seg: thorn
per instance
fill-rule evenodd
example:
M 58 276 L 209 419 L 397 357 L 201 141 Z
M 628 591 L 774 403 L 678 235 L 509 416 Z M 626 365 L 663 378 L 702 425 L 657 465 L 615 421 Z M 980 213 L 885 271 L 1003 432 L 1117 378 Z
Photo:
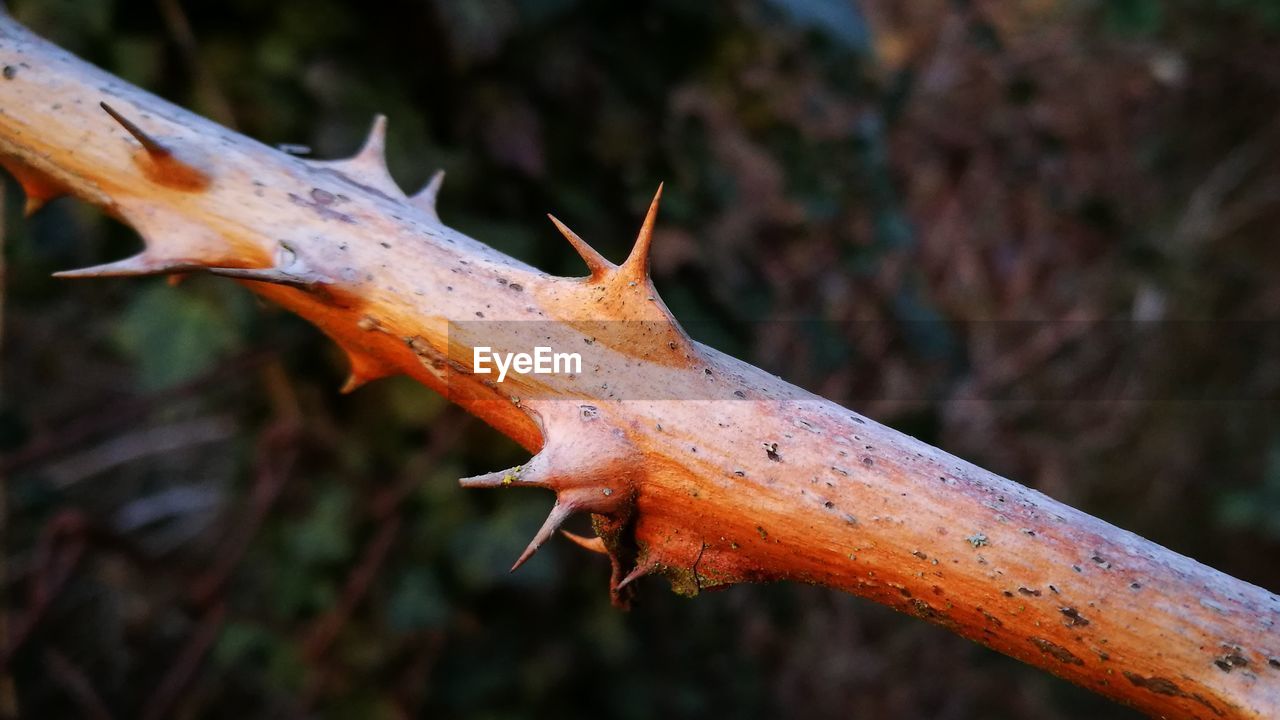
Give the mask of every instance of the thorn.
M 437 170 L 422 189 L 410 198 L 410 203 L 439 222 L 439 217 L 437 209 L 437 197 L 445 177 L 444 170 Z
M 34 195 L 28 194 L 25 200 L 23 213 L 25 218 L 30 218 L 48 203 L 46 198 L 40 197 Z
M 368 383 L 393 374 L 389 371 L 383 365 L 362 352 L 353 350 L 340 343 L 339 344 L 347 356 L 349 368 L 349 375 L 340 390 L 341 394 L 348 394 Z
M 532 557 L 543 544 L 552 537 L 560 527 L 579 507 L 571 495 L 568 499 L 558 499 L 538 532 L 512 567 L 510 572 L 514 572 Z
M 28 218 L 45 206 L 48 202 L 66 194 L 62 188 L 37 171 L 31 169 L 14 161 L 0 161 L 0 166 L 4 167 L 17 181 L 25 195 L 24 216 Z
M 312 273 L 293 273 L 277 268 L 250 268 L 208 267 L 200 266 L 195 269 L 214 275 L 240 280 L 269 283 L 287 286 L 309 291 L 316 289 L 320 285 L 326 284 L 327 280 Z
M 248 268 L 212 267 L 189 261 L 164 260 L 151 257 L 144 252 L 121 260 L 90 267 L 56 272 L 53 277 L 65 279 L 112 277 L 149 276 L 168 274 L 204 273 L 236 279 L 287 285 L 310 291 L 325 281 L 312 274 L 296 275 L 273 268 L 258 269 Z
M 655 566 L 651 564 L 638 565 L 620 581 L 614 589 L 615 593 L 619 592 L 634 581 L 651 573 Z
M 616 267 L 552 214 L 548 214 L 548 217 L 555 226 L 570 243 L 587 265 L 590 272 L 591 279 L 596 280 L 604 277 Z
M 356 154 L 346 159 L 330 161 L 305 161 L 313 167 L 335 170 L 346 175 L 348 180 L 371 188 L 389 197 L 404 199 L 404 193 L 389 172 L 385 156 L 387 123 L 386 115 L 377 114 L 364 144 Z
M 340 394 L 349 394 L 353 392 L 376 378 L 366 377 L 353 372 L 348 375 L 348 376 L 341 388 L 339 389 Z
M 560 530 L 562 535 L 582 548 L 592 552 L 607 555 L 609 554 L 602 537 L 586 537 L 564 530 Z
M 149 276 L 177 272 L 187 272 L 197 269 L 197 266 L 185 263 L 163 261 L 150 257 L 144 252 L 121 260 L 90 267 L 63 271 L 53 273 L 53 277 L 67 279 L 110 277 Z
M 103 101 L 99 105 L 128 132 L 135 138 L 152 157 L 157 159 L 169 157 L 172 153 L 170 149 L 149 135 L 138 126 Z
M 375 117 L 367 138 L 364 144 L 352 160 L 364 163 L 373 163 L 385 168 L 386 164 L 385 155 L 387 124 L 387 117 L 379 112 Z
M 534 456 L 528 463 L 508 469 L 460 479 L 459 483 L 461 487 L 470 489 L 481 488 L 497 488 L 504 487 L 518 483 L 524 486 L 543 487 L 547 484 L 541 479 L 539 471 L 535 465 L 538 456 Z
M 649 259 L 652 240 L 652 235 L 663 190 L 663 183 L 660 183 L 638 234 L 636 242 L 629 256 L 623 264 L 623 268 L 629 269 L 633 278 L 647 278 L 649 273 Z
M 210 175 L 204 164 L 189 150 L 181 155 L 176 155 L 173 149 L 148 134 L 105 102 L 100 102 L 100 106 L 142 145 L 152 162 L 143 164 L 143 170 L 152 181 L 184 191 L 197 191 L 205 189 L 210 184 Z

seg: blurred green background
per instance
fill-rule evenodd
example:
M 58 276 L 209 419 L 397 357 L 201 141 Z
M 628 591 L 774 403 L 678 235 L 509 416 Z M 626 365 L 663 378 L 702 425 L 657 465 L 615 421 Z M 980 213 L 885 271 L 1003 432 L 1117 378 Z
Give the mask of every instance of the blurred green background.
M 360 3 L 336 0 L 10 0 L 11 12 L 39 33 L 130 81 L 268 143 L 305 143 L 322 159 L 354 152 L 375 111 L 390 115 L 390 170 L 411 191 L 439 167 L 449 172 L 439 206 L 446 223 L 550 272 L 583 274 L 581 264 L 542 216 L 551 210 L 610 257 L 623 258 L 658 180 L 667 181 L 653 264 L 660 292 L 697 338 L 998 472 L 1260 586 L 1280 589 L 1280 242 L 1280 3 L 1273 0 L 1030 0 L 1026 2 L 782 0 L 611 2 L 580 0 L 431 0 Z M 0 464 L 4 480 L 3 591 L 12 661 L 0 676 L 0 712 L 34 718 L 481 717 L 1133 718 L 1133 713 L 931 626 L 842 594 L 805 586 L 740 587 L 683 600 L 650 578 L 630 614 L 609 607 L 606 563 L 558 540 L 514 576 L 505 572 L 551 504 L 542 493 L 462 493 L 454 479 L 521 462 L 518 447 L 410 382 L 388 379 L 342 397 L 343 358 L 317 331 L 220 280 L 57 282 L 49 273 L 122 257 L 139 246 L 131 231 L 68 199 L 23 222 L 20 191 L 6 178 Z

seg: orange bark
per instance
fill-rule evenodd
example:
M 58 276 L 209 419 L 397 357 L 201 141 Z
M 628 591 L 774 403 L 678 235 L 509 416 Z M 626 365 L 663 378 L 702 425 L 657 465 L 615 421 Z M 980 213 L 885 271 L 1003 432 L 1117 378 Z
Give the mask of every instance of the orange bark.
M 365 147 L 350 160 L 307 162 L 247 139 L 100 72 L 5 19 L 0 24 L 0 159 L 21 181 L 33 206 L 65 192 L 97 205 L 139 230 L 147 248 L 134 258 L 65 275 L 91 277 L 207 272 L 227 276 L 314 323 L 347 351 L 353 371 L 347 389 L 390 374 L 407 374 L 439 391 L 537 454 L 523 467 L 463 481 L 468 486 L 530 485 L 555 491 L 557 505 L 522 562 L 573 512 L 592 512 L 600 538 L 580 542 L 609 553 L 615 567 L 610 590 L 624 603 L 634 577 L 660 572 L 686 593 L 746 581 L 799 580 L 845 590 L 915 615 L 1153 715 L 1198 718 L 1280 717 L 1280 599 L 824 400 L 686 337 L 659 298 L 648 275 L 648 251 L 657 200 L 627 261 L 616 267 L 563 227 L 590 270 L 589 278 L 554 278 L 442 225 L 433 207 L 439 181 L 408 198 L 386 172 L 382 155 L 383 121 L 379 119 Z M 580 374 L 509 375 L 504 383 L 474 371 L 471 350 L 480 344 L 499 352 L 526 352 L 536 345 L 582 353 Z

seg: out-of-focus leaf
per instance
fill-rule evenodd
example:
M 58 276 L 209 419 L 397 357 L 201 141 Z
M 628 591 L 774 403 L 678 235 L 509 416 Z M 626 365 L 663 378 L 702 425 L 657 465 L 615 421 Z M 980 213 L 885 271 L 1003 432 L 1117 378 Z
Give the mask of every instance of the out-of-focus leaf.
M 410 632 L 440 626 L 447 622 L 450 614 L 449 604 L 434 574 L 427 569 L 414 567 L 409 569 L 402 575 L 392 591 L 388 607 L 389 624 L 397 632 Z
M 1103 4 L 1107 24 L 1110 29 L 1117 33 L 1141 36 L 1151 35 L 1160 30 L 1164 16 L 1163 3 L 1159 0 L 1106 0 Z
M 139 369 L 139 380 L 144 388 L 153 390 L 170 386 L 203 374 L 240 344 L 241 338 L 225 297 L 211 297 L 203 293 L 177 290 L 162 283 L 154 283 L 133 300 L 115 328 L 114 339 L 119 348 L 134 361 Z
M 308 564 L 332 563 L 346 560 L 351 553 L 351 541 L 347 524 L 351 500 L 350 493 L 344 488 L 336 485 L 327 487 L 319 494 L 309 514 L 300 522 L 289 527 L 286 535 L 288 546 L 298 561 Z

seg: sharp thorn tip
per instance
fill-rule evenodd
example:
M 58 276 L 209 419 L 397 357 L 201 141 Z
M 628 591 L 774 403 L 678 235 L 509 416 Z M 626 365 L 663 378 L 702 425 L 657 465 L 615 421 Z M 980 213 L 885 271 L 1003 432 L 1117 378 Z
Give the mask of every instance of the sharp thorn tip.
M 171 151 L 164 145 L 149 135 L 136 124 L 117 111 L 104 101 L 100 101 L 100 107 L 137 140 L 149 154 L 155 157 L 164 157 L 170 155 Z
M 439 218 L 436 206 L 439 193 L 445 178 L 445 170 L 437 170 L 423 187 L 410 198 L 410 202 L 420 209 L 428 213 L 438 221 Z
M 566 238 L 588 267 L 592 278 L 602 277 L 615 267 L 615 266 L 566 225 L 549 212 L 547 216 L 560 233 Z
M 624 267 L 630 268 L 635 275 L 648 276 L 649 259 L 652 242 L 652 237 L 663 192 L 664 183 L 660 182 L 644 219 L 635 244 L 630 254 L 624 263 Z
M 180 263 L 156 260 L 143 253 L 120 260 L 84 268 L 54 272 L 53 277 L 61 279 L 74 279 L 107 277 L 150 276 L 190 270 L 192 266 Z
M 562 529 L 559 533 L 580 547 L 591 552 L 608 555 L 608 550 L 604 543 L 603 537 L 587 537 Z
M 614 591 L 619 592 L 636 580 L 652 572 L 653 566 L 648 564 L 638 565 L 625 577 L 619 582 Z
M 524 564 L 559 530 L 561 525 L 576 511 L 577 507 L 572 501 L 557 501 L 538 532 L 512 567 L 512 573 Z

